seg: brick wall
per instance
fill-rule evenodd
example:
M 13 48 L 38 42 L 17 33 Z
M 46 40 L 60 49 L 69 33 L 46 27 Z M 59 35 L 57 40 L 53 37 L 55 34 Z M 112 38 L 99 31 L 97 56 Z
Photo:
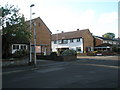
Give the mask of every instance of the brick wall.
M 40 18 L 36 18 L 37 19 L 34 19 L 35 24 L 36 22 L 36 44 L 38 45 L 42 44 L 46 44 L 49 46 L 46 46 L 47 52 L 47 54 L 50 54 L 51 50 L 51 35 L 52 33 L 51 32 L 45 24 Z M 32 34 L 33 36 L 34 34 L 34 28 L 32 24 Z M 32 40 L 31 38 L 32 42 L 33 43 L 34 43 L 34 39 L 32 35 Z M 44 47 L 43 46 L 43 48 L 44 48 Z
M 103 41 L 99 39 L 95 38 L 95 46 L 97 46 L 104 43 L 103 42 Z
M 11 58 L 11 61 L 10 59 L 8 60 L 2 60 L 2 65 L 1 63 L 2 67 L 10 67 L 14 66 L 27 65 L 29 64 L 29 57 L 27 56 L 28 57 L 16 58 L 18 59 L 14 58 Z
M 84 43 L 84 47 L 83 45 L 84 51 L 86 51 L 86 47 L 94 47 L 94 39 L 92 35 L 89 30 L 87 31 L 86 32 L 83 36 L 84 42 L 83 40 Z

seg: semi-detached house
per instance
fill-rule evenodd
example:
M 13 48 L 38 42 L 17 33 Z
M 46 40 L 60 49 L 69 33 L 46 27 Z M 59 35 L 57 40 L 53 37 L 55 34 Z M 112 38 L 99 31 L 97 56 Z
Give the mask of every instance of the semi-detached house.
M 89 29 L 80 30 L 78 29 L 75 31 L 67 32 L 63 32 L 55 34 L 52 35 L 52 40 L 51 44 L 52 46 L 52 51 L 55 52 L 61 52 L 67 49 L 73 49 L 80 53 L 84 53 L 89 51 L 93 51 L 94 43 L 93 44 L 94 39 Z

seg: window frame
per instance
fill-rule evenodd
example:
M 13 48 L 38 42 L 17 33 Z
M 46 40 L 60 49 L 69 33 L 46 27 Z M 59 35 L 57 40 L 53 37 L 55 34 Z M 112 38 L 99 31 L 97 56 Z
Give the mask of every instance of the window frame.
M 53 44 L 57 44 L 57 40 L 52 41 L 55 43 Z
M 20 49 L 19 46 L 20 45 L 14 45 L 14 43 L 12 49 L 15 50 L 16 49 Z
M 63 39 L 62 42 L 62 44 L 68 44 L 68 40 L 67 39 Z
M 81 40 L 81 38 L 77 38 L 77 42 L 80 42 Z
M 70 43 L 73 43 L 74 41 L 74 39 L 70 39 Z
M 76 47 L 76 51 L 79 52 L 81 52 L 81 50 L 82 52 L 81 47 Z M 79 51 L 79 49 L 80 49 L 80 50 Z

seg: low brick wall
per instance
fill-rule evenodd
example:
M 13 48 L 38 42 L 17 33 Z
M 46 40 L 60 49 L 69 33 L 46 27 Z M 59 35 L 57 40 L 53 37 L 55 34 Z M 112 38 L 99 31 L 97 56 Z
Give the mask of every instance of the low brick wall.
M 3 58 L 2 63 L 2 67 L 8 67 L 17 66 L 24 65 L 28 65 L 29 61 L 29 59 L 28 58 L 24 58 L 22 59 L 14 59 L 4 60 Z
M 116 53 L 108 53 L 110 52 L 106 53 L 102 52 L 104 53 L 88 53 L 87 56 L 113 56 L 118 54 Z
M 63 61 L 67 61 L 76 60 L 78 58 L 75 56 L 62 56 L 63 60 Z
M 37 55 L 37 59 L 52 60 L 55 61 L 65 61 L 76 60 L 77 58 L 77 56 L 54 56 L 48 55 L 44 56 L 40 55 Z
M 87 56 L 87 53 L 77 53 L 77 56 Z
M 108 53 L 110 52 L 106 53 L 102 52 L 104 53 L 80 53 L 76 55 L 79 56 L 100 56 L 98 55 L 105 56 L 110 56 L 117 55 L 117 53 Z

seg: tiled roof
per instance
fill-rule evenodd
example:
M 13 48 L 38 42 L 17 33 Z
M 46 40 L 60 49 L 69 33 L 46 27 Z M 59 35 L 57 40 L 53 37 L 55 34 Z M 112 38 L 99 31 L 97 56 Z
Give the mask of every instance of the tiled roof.
M 112 46 L 112 45 L 108 43 L 105 43 L 101 44 L 95 47 L 103 47 Z
M 77 38 L 84 37 L 84 34 L 87 32 L 89 32 L 89 29 L 83 29 L 85 30 L 80 30 L 68 32 L 64 32 L 56 34 L 53 34 L 52 36 L 52 40 L 56 40 L 67 39 Z
M 98 36 L 94 36 L 94 37 L 99 38 L 103 40 L 107 40 L 114 41 L 118 41 L 118 39 L 111 39 L 103 37 Z

